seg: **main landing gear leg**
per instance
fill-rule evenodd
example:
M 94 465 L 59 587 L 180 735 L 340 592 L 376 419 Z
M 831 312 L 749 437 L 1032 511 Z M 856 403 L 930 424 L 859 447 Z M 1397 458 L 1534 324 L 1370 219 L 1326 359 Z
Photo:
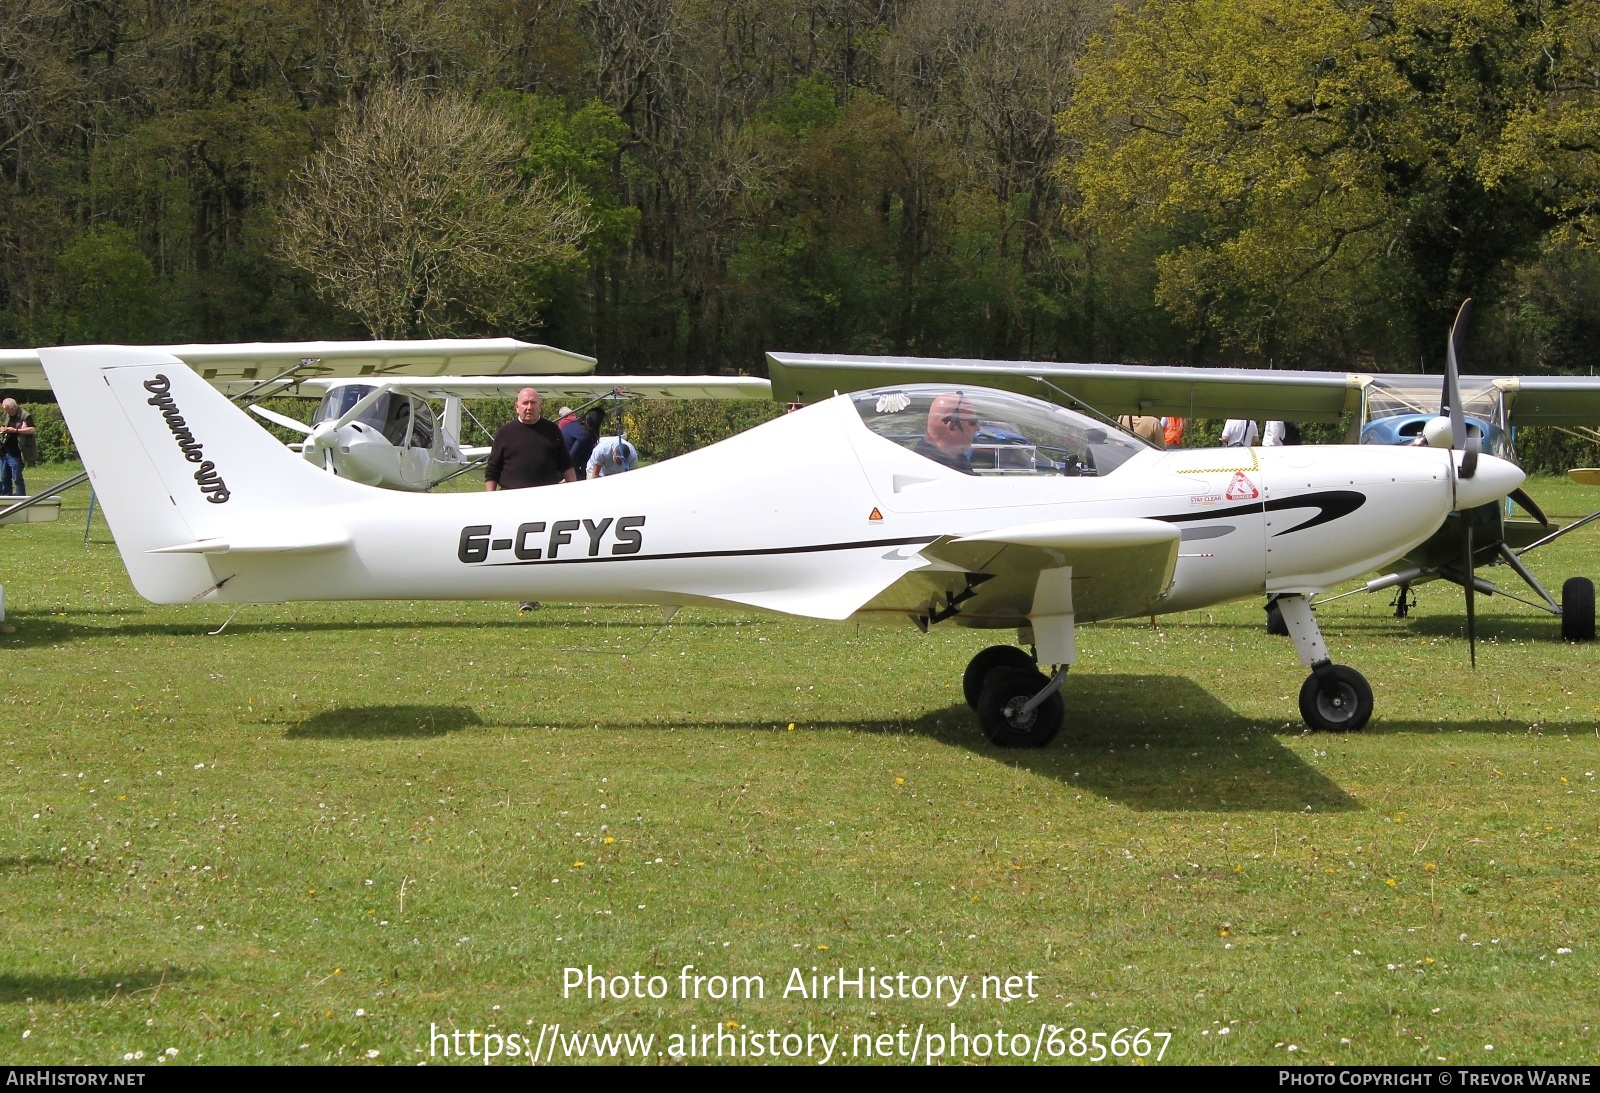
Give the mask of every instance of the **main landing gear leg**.
M 1300 713 L 1307 725 L 1315 731 L 1358 731 L 1365 727 L 1373 711 L 1372 689 L 1360 673 L 1349 667 L 1332 663 L 1309 603 L 1303 594 L 1282 595 L 1276 600 L 1302 664 L 1313 670 L 1302 686 L 1299 698 Z

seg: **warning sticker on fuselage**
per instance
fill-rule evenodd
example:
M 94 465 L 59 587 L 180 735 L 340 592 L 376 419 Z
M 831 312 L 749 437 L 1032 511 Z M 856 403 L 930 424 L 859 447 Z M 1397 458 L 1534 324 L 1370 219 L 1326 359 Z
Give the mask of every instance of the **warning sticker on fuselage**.
M 1260 496 L 1260 491 L 1252 481 L 1241 471 L 1234 474 L 1225 492 L 1226 500 L 1234 501 L 1254 499 Z

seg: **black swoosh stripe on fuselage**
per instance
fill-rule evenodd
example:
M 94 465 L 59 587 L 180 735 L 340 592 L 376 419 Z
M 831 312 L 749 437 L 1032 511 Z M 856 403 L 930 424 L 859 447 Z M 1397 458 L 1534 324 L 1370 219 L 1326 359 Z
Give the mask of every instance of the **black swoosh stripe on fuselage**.
M 1317 508 L 1319 513 L 1293 527 L 1274 533 L 1276 537 L 1334 521 L 1352 513 L 1362 507 L 1367 499 L 1366 494 L 1350 490 L 1334 490 L 1292 497 L 1271 499 L 1265 502 L 1256 502 L 1203 512 L 1152 517 L 1165 522 L 1179 523 L 1225 519 L 1232 517 L 1303 508 Z
M 926 545 L 936 541 L 940 536 L 915 537 L 784 547 L 737 549 L 656 554 L 635 554 L 615 556 L 589 556 L 566 558 L 562 557 L 504 561 L 479 564 L 483 568 L 497 566 L 532 566 L 554 564 L 577 564 L 582 563 L 764 556 L 839 551 L 893 546 Z

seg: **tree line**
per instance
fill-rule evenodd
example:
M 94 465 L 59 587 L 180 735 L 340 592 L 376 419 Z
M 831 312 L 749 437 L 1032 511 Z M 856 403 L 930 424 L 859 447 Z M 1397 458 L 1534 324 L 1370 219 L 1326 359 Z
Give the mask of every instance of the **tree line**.
M 0 16 L 0 343 L 266 341 L 315 337 L 514 335 L 597 355 L 607 371 L 760 371 L 765 349 L 1017 358 L 1378 369 L 1438 368 L 1449 318 L 1464 295 L 1480 301 L 1469 367 L 1498 371 L 1589 371 L 1599 339 L 1600 10 L 1577 0 L 1144 0 L 370 0 L 345 6 L 276 0 L 7 0 Z

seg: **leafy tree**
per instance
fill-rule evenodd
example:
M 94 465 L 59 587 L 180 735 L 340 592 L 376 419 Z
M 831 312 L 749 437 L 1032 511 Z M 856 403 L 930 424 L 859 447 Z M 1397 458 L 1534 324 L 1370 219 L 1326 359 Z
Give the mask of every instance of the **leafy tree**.
M 154 268 L 129 230 L 113 224 L 89 230 L 70 245 L 56 260 L 55 327 L 55 340 L 66 343 L 136 343 L 152 341 L 158 334 L 157 309 L 157 283 Z
M 519 168 L 526 140 L 500 117 L 462 97 L 388 90 L 351 109 L 330 146 L 312 157 L 296 176 L 297 186 L 277 209 L 285 257 L 312 275 L 319 292 L 355 313 L 374 337 L 435 336 L 479 324 L 502 327 L 533 322 L 541 303 L 532 283 L 543 268 L 574 261 L 591 222 L 571 191 L 541 176 L 524 178 Z
M 1489 185 L 1484 172 L 1537 64 L 1531 0 L 1456 0 L 1425 4 L 1402 0 L 1197 0 L 1182 4 L 1152 4 L 1121 12 L 1088 57 L 1076 101 L 1062 124 L 1076 151 L 1067 172 L 1082 201 L 1077 216 L 1121 244 L 1141 234 L 1162 239 L 1157 299 L 1199 335 L 1209 328 L 1234 347 L 1284 361 L 1347 360 L 1365 344 L 1437 356 L 1453 309 L 1466 294 L 1492 300 L 1504 290 L 1516 262 L 1531 257 L 1550 222 L 1532 184 L 1505 174 Z

